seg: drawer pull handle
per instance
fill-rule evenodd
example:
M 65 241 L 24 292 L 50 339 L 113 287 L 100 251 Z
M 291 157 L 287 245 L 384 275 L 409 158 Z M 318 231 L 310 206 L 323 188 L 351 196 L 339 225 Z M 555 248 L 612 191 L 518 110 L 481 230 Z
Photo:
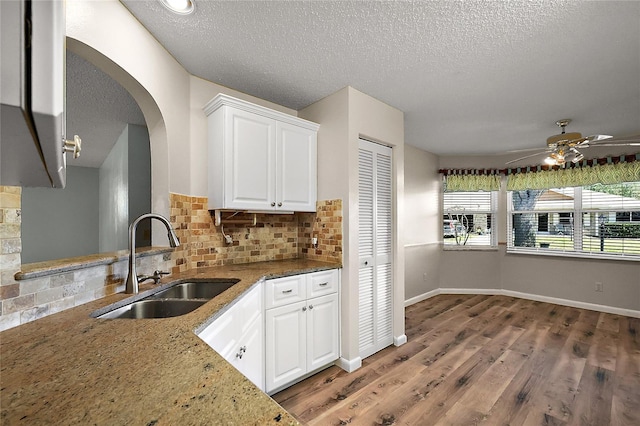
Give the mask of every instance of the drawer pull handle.
M 324 283 L 320 283 L 319 286 L 322 287 L 327 286 L 328 284 L 328 282 L 322 282 Z
M 287 294 L 292 292 L 292 289 L 287 289 L 289 290 L 283 290 L 282 292 L 283 294 Z

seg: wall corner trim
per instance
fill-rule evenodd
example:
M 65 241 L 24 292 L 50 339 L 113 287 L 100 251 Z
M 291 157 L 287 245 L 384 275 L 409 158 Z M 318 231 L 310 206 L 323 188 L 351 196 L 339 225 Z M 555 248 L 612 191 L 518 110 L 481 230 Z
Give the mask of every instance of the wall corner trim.
M 394 340 L 394 346 L 400 346 L 405 344 L 406 342 L 407 344 L 407 338 L 406 334 L 403 334 L 399 336 L 394 336 L 393 342 Z
M 349 360 L 348 360 L 342 357 L 339 358 L 336 362 L 337 365 L 344 370 L 349 373 L 350 373 L 358 369 L 362 366 L 362 360 L 359 356 L 353 359 Z

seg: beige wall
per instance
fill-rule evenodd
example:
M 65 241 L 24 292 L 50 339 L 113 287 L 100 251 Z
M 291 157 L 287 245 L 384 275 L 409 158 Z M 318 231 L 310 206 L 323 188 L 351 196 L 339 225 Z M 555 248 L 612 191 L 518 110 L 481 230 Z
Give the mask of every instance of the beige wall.
M 338 92 L 319 101 L 299 112 L 299 116 L 321 124 L 318 140 L 318 198 L 343 198 L 343 212 L 345 219 L 343 231 L 343 259 L 341 311 L 342 317 L 342 358 L 352 364 L 343 366 L 348 369 L 359 366 L 358 329 L 358 146 L 361 137 L 393 147 L 394 188 L 396 195 L 394 211 L 394 279 L 396 284 L 404 282 L 403 222 L 397 218 L 404 218 L 404 121 L 402 112 L 350 87 L 346 87 Z M 404 338 L 404 285 L 394 285 L 394 338 L 400 344 Z
M 216 84 L 190 75 L 143 26 L 139 23 L 121 3 L 115 0 L 92 1 L 68 0 L 67 5 L 67 25 L 68 47 L 103 70 L 127 89 L 140 105 L 149 128 L 152 153 L 153 205 L 154 211 L 168 215 L 168 192 L 201 196 L 207 196 L 207 172 L 206 117 L 201 108 L 218 93 L 223 93 L 296 116 L 296 111 Z
M 409 145 L 405 145 L 405 213 L 404 217 L 405 229 L 405 300 L 410 300 L 423 294 L 439 288 L 439 269 L 441 249 L 438 230 L 441 223 L 440 190 L 440 180 L 438 172 L 438 157 L 432 154 Z

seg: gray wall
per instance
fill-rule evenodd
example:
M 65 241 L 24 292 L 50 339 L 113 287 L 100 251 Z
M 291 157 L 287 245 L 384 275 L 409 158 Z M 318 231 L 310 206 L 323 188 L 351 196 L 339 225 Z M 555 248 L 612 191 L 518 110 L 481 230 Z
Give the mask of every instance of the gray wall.
M 119 250 L 127 248 L 128 238 L 127 234 L 128 226 L 129 197 L 128 192 L 129 179 L 128 172 L 128 130 L 126 126 L 99 170 L 99 183 L 100 187 L 99 198 L 100 213 L 99 222 L 99 252 L 106 252 Z
M 129 210 L 128 215 L 130 223 L 138 217 L 143 214 L 151 212 L 151 159 L 149 135 L 148 130 L 145 126 L 141 126 L 128 124 L 128 150 L 129 166 L 128 173 L 129 177 L 128 181 L 129 195 Z M 137 228 L 136 243 L 138 247 L 151 246 L 151 220 L 145 220 L 140 223 Z M 164 237 L 167 231 L 162 229 L 161 235 Z
M 441 250 L 438 231 L 440 224 L 440 203 L 439 199 L 440 189 L 438 170 L 438 158 L 434 155 L 414 147 L 406 145 L 405 151 L 405 300 L 409 300 L 425 293 L 439 288 L 440 260 Z
M 143 126 L 129 124 L 124 129 L 110 153 L 100 168 L 100 195 L 99 244 L 100 252 L 107 252 L 125 249 L 128 247 L 128 227 L 131 222 L 140 215 L 151 211 L 151 162 L 148 129 Z M 145 220 L 138 225 L 137 242 L 138 247 L 151 245 L 150 220 Z
M 23 188 L 22 197 L 22 263 L 28 263 L 79 256 L 98 252 L 98 229 L 97 225 L 98 209 L 98 170 L 94 168 L 76 167 L 67 167 L 67 184 L 65 189 L 37 188 Z

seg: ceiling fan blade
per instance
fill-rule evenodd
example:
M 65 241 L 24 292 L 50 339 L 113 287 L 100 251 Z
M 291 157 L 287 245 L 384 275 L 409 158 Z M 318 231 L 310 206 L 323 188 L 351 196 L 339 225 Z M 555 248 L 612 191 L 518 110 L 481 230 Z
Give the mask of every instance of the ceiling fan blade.
M 640 141 L 636 142 L 624 142 L 618 143 L 618 142 L 602 144 L 581 145 L 580 148 L 599 147 L 603 147 L 630 146 L 640 146 Z
M 629 136 L 603 139 L 591 141 L 586 141 L 578 146 L 581 148 L 584 148 L 600 146 L 636 146 L 640 145 L 640 135 L 633 135 Z
M 505 151 L 504 154 L 509 154 L 522 153 L 536 151 L 540 151 L 541 148 L 539 147 L 535 147 L 537 148 L 528 148 L 516 150 Z M 551 152 L 551 150 L 547 150 L 543 152 Z
M 544 151 L 539 151 L 536 153 L 532 154 L 509 161 L 504 164 L 509 164 L 513 163 L 529 158 L 549 153 L 551 151 L 546 150 Z
M 610 135 L 605 135 L 597 134 L 595 135 L 591 135 L 586 137 L 586 139 L 588 142 L 592 142 L 610 139 L 614 137 Z

